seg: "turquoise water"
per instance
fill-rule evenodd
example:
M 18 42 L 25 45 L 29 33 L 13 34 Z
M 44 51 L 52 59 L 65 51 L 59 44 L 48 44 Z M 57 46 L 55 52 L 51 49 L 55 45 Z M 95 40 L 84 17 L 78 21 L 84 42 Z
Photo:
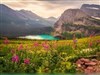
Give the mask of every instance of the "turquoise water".
M 42 40 L 58 40 L 60 39 L 53 37 L 55 36 L 49 35 L 28 35 L 26 36 L 22 36 L 18 38 L 22 38 L 29 39 Z
M 45 40 L 58 40 L 58 38 L 53 37 L 55 36 L 49 35 L 38 35 Z

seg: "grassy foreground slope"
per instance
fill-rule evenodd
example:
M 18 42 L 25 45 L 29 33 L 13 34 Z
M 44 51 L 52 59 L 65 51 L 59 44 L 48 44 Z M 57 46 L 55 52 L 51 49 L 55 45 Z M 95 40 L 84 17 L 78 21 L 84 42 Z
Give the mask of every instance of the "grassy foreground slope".
M 76 60 L 82 57 L 92 59 L 94 55 L 95 56 L 95 58 L 99 60 L 100 58 L 99 56 L 97 56 L 95 55 L 99 53 L 100 53 L 100 36 L 91 36 L 91 37 L 79 39 L 68 40 L 50 41 L 44 41 L 26 40 L 22 40 L 18 39 L 14 40 L 10 40 L 6 38 L 5 40 L 0 40 L 0 73 L 80 73 L 80 71 L 77 71 L 76 68 L 76 63 L 75 65 Z

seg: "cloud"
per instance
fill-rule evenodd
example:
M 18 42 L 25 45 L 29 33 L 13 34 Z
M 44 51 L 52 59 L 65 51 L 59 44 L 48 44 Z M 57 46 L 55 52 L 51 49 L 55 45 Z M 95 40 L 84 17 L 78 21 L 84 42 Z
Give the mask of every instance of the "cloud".
M 61 7 L 73 7 L 77 8 L 81 7 L 82 4 L 99 4 L 100 2 L 99 0 L 34 0 L 38 2 L 39 1 L 45 5 L 42 6 L 44 6 L 48 9 L 53 9 Z
M 25 9 L 26 10 L 30 10 L 35 13 L 43 17 L 48 17 L 52 16 L 57 17 L 61 15 L 64 11 L 70 8 L 80 8 L 82 4 L 99 4 L 100 3 L 99 0 L 2 0 L 2 2 L 0 2 L 16 10 Z

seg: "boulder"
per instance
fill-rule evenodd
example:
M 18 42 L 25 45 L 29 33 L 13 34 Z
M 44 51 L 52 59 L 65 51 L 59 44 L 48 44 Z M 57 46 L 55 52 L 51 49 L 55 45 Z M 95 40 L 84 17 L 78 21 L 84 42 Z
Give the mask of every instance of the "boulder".
M 92 66 L 96 65 L 96 63 L 91 61 L 87 63 L 85 63 L 85 65 Z

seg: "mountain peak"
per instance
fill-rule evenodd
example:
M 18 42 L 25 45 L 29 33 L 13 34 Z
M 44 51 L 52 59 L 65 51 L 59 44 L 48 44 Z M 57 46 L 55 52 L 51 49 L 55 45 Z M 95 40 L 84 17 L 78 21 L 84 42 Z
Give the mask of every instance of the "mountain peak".
M 54 23 L 53 24 L 54 26 L 54 24 L 57 20 L 58 19 L 52 16 L 45 19 Z
M 30 12 L 32 11 L 21 9 L 20 12 Z
M 0 4 L 0 8 L 8 8 L 11 9 L 9 7 L 3 4 Z
M 41 17 L 31 11 L 22 9 L 23 10 L 18 11 L 21 13 L 29 16 L 32 17 L 32 16 L 40 18 Z
M 1 4 L 0 5 L 1 6 L 5 6 L 7 5 Z
M 60 19 L 61 20 L 64 22 L 72 23 L 77 20 L 80 19 L 91 17 L 86 14 L 86 13 L 79 9 L 69 9 L 65 11 L 64 12 L 61 16 Z
M 65 11 L 65 10 L 63 14 L 61 16 L 58 21 L 56 22 L 54 27 L 55 27 L 55 32 L 59 33 L 58 32 L 61 33 L 65 31 L 68 31 L 68 30 L 71 31 L 71 30 L 73 31 L 76 30 L 76 31 L 79 30 L 80 32 L 81 28 L 77 29 L 78 26 L 81 26 L 82 27 L 82 26 L 99 26 L 100 25 L 93 21 L 94 19 L 90 16 L 88 14 L 81 10 L 81 9 L 69 9 Z M 71 26 L 71 25 L 74 25 L 74 26 Z M 85 31 L 85 29 L 84 30 Z M 76 27 L 75 27 L 76 26 Z
M 54 17 L 48 17 L 48 19 L 57 19 Z
M 81 10 L 84 6 L 86 8 L 91 7 L 92 8 L 96 8 L 100 9 L 100 5 L 94 4 L 83 4 L 81 8 Z
M 78 15 L 81 17 L 86 16 L 88 15 L 81 10 L 79 9 L 69 9 L 65 11 L 64 12 L 63 14 L 68 16 L 69 14 L 70 18 L 72 14 L 73 17 L 78 16 Z M 82 15 L 79 15 L 79 14 L 80 14 Z
M 92 4 L 83 4 L 80 9 L 86 13 L 90 16 L 96 17 L 100 18 L 100 5 Z
M 0 4 L 0 9 L 2 9 L 4 11 L 8 11 L 8 12 L 11 11 L 16 11 L 14 10 L 8 6 L 4 4 Z M 7 12 L 6 12 L 6 13 L 7 13 Z

